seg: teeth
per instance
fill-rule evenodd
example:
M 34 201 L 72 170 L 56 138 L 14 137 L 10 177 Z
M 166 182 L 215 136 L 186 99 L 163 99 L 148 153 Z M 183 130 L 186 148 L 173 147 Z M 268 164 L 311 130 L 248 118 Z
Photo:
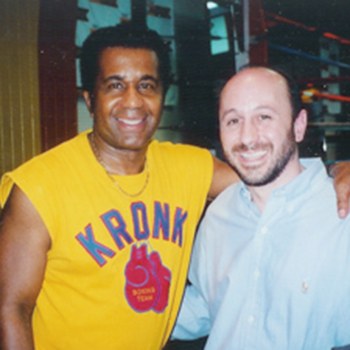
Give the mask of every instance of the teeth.
M 265 155 L 266 153 L 266 151 L 257 151 L 259 152 L 255 152 L 243 153 L 241 154 L 242 158 L 248 159 L 250 160 L 259 158 Z
M 125 124 L 132 126 L 140 124 L 142 121 L 142 119 L 121 119 L 119 120 Z

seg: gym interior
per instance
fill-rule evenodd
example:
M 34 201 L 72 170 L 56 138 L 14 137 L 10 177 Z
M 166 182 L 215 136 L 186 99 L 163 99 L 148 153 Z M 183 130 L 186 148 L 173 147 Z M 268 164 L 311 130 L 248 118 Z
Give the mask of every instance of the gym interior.
M 338 0 L 327 1 L 221 0 L 216 1 L 194 0 L 60 0 L 53 1 L 41 0 L 1 0 L 0 43 L 1 52 L 0 109 L 0 174 L 14 168 L 33 156 L 46 150 L 90 127 L 92 122 L 81 95 L 79 71 L 79 48 L 88 34 L 97 28 L 116 24 L 121 21 L 136 20 L 159 32 L 169 46 L 172 66 L 173 82 L 167 93 L 162 121 L 156 136 L 161 140 L 190 143 L 210 148 L 215 155 L 221 156 L 217 126 L 217 95 L 223 81 L 245 64 L 275 64 L 287 69 L 297 78 L 306 108 L 310 111 L 307 137 L 300 147 L 302 156 L 320 156 L 328 163 L 350 159 L 350 23 L 346 17 L 350 10 L 350 2 Z

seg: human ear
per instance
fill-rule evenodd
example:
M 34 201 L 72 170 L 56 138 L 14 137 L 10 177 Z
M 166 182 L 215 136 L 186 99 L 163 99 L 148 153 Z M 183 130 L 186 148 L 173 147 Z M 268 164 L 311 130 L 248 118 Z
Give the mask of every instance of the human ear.
M 92 94 L 86 90 L 84 90 L 82 94 L 86 105 L 91 115 L 93 115 L 93 94 Z
M 301 142 L 304 138 L 307 126 L 307 122 L 308 120 L 307 115 L 307 111 L 304 109 L 302 109 L 299 113 L 294 122 L 294 132 L 295 140 L 297 143 Z

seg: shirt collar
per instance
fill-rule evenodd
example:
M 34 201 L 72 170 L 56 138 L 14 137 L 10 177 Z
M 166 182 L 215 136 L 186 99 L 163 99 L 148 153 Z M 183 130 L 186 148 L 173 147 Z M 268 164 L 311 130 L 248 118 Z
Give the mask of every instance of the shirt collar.
M 302 165 L 304 169 L 300 174 L 287 184 L 281 187 L 274 190 L 272 194 L 271 198 L 276 197 L 285 197 L 286 200 L 290 200 L 303 194 L 313 188 L 320 186 L 329 178 L 327 174 L 326 169 L 323 163 L 320 158 L 306 158 L 300 160 Z M 241 181 L 238 183 L 240 195 L 243 201 L 247 203 L 252 201 L 251 195 L 246 185 Z

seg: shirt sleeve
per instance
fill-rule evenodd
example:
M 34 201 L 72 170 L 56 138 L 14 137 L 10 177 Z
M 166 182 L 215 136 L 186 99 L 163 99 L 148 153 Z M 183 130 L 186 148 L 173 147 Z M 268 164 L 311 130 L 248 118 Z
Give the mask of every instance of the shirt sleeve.
M 207 264 L 205 245 L 205 228 L 204 219 L 199 229 L 193 251 L 189 273 L 190 284 L 186 288 L 182 304 L 174 330 L 172 337 L 176 339 L 187 340 L 196 339 L 208 335 L 211 327 L 211 324 L 209 312 L 209 307 L 206 296 L 207 292 L 205 288 L 207 275 L 206 272 L 206 262 Z
M 207 306 L 205 301 L 198 290 L 194 285 L 187 285 L 182 305 L 176 323 L 175 327 L 172 334 L 172 339 L 187 340 L 191 340 L 199 338 L 208 335 L 210 328 L 210 324 L 208 310 Z

